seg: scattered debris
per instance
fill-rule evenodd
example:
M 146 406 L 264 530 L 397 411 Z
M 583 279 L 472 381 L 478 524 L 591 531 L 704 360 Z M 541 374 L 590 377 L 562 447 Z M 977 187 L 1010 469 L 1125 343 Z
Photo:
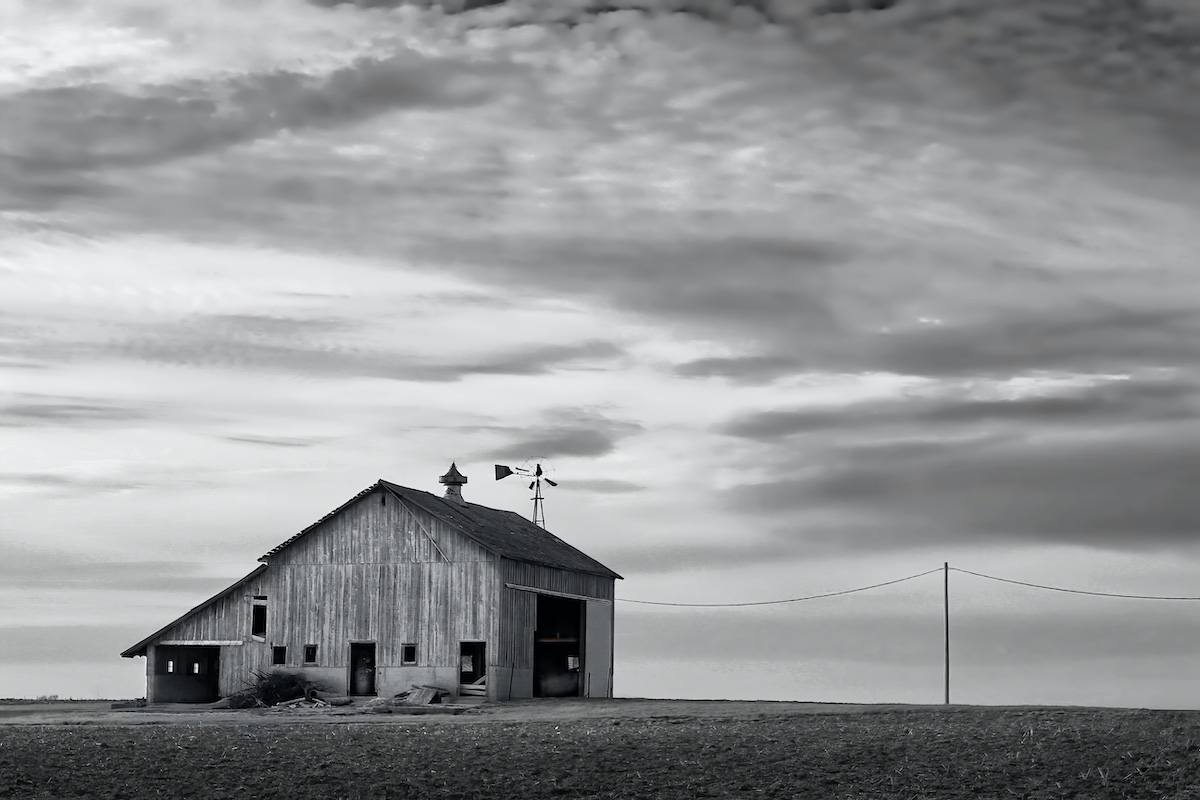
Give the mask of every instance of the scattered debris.
M 303 701 L 314 707 L 318 701 L 323 705 L 330 705 L 318 696 L 318 691 L 323 688 L 319 684 L 305 679 L 302 674 L 281 670 L 265 673 L 257 671 L 252 672 L 255 681 L 244 690 L 224 698 L 210 707 L 217 709 L 267 708 L 294 701 Z

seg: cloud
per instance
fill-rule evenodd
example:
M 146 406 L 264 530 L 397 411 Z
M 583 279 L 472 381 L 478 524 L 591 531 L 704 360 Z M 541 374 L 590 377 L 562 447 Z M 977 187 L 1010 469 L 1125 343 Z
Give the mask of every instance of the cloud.
M 729 492 L 728 504 L 735 509 L 776 519 L 779 536 L 820 547 L 889 549 L 947 545 L 1065 544 L 1111 550 L 1180 551 L 1199 547 L 1200 506 L 1189 475 L 1200 440 L 1200 428 L 1193 422 L 1072 432 L 1029 432 L 986 441 L 927 441 L 922 448 L 900 443 L 900 455 L 888 452 L 895 446 L 886 444 L 827 451 L 787 477 L 739 486 Z M 805 531 L 805 515 L 810 513 L 841 514 L 846 521 L 839 529 Z
M 549 374 L 560 370 L 601 368 L 625 353 L 616 343 L 597 339 L 575 342 L 540 344 L 468 355 L 446 355 L 439 358 L 427 349 L 420 353 L 398 352 L 381 340 L 360 345 L 359 340 L 333 335 L 355 328 L 352 322 L 333 319 L 308 320 L 244 314 L 238 315 L 198 315 L 176 322 L 133 322 L 108 326 L 101 336 L 84 328 L 85 337 L 57 340 L 17 340 L 8 346 L 11 354 L 46 362 L 116 359 L 198 368 L 220 368 L 278 372 L 311 377 L 370 377 L 403 381 L 452 382 L 479 375 L 533 376 Z
M 647 487 L 633 482 L 616 479 L 588 479 L 573 479 L 562 485 L 565 490 L 589 492 L 600 494 L 618 494 L 633 493 L 642 491 Z
M 89 398 L 31 394 L 9 395 L 16 402 L 0 403 L 0 427 L 84 427 L 144 420 L 154 415 L 153 407 L 143 404 L 104 402 Z
M 1056 426 L 1083 424 L 1180 420 L 1195 418 L 1200 412 L 1200 390 L 1191 380 L 1106 380 L 1090 386 L 1048 394 L 1041 393 L 1001 399 L 943 394 L 935 397 L 910 396 L 887 400 L 862 402 L 840 406 L 754 412 L 742 415 L 720 426 L 720 432 L 741 438 L 770 442 L 791 435 L 826 431 L 892 429 L 903 433 L 918 430 L 945 430 L 947 426 L 967 426 L 991 423 L 1014 423 Z
M 523 461 L 528 458 L 587 457 L 598 457 L 612 452 L 621 440 L 640 431 L 642 427 L 635 423 L 613 419 L 592 410 L 570 409 L 558 409 L 547 414 L 544 424 L 522 428 L 509 429 L 508 434 L 513 440 L 507 444 L 483 453 L 481 459 L 497 458 Z
M 875 336 L 865 344 L 872 349 L 871 365 L 899 372 L 928 375 L 959 375 L 1009 373 L 1045 369 L 1081 372 L 1198 364 L 1198 352 L 1187 343 L 1200 336 L 1200 319 L 1165 294 L 1144 307 L 1063 302 L 1049 308 L 1024 310 L 1009 307 L 985 320 L 957 325 L 931 326 Z M 1180 290 L 1189 295 L 1195 288 L 1179 286 Z
M 207 596 L 232 583 L 236 578 L 204 576 L 200 565 L 193 562 L 162 560 L 149 561 L 101 560 L 70 551 L 55 551 L 0 542 L 0 581 L 6 589 L 34 592 L 63 590 L 168 592 Z
M 324 440 L 313 437 L 278 437 L 246 435 L 242 436 L 226 436 L 220 437 L 228 441 L 271 447 L 298 448 L 314 446 Z
M 365 58 L 322 76 L 283 72 L 233 78 L 224 84 L 196 81 L 173 85 L 144 87 L 137 95 L 102 85 L 50 87 L 0 95 L 0 115 L 14 121 L 8 157 L 31 172 L 90 169 L 108 166 L 142 166 L 226 148 L 244 142 L 311 127 L 352 124 L 374 115 L 408 108 L 471 105 L 491 98 L 488 81 L 499 81 L 513 70 L 485 71 L 472 65 L 408 53 L 377 60 Z
M 113 477 L 107 477 L 50 473 L 0 473 L 0 485 L 41 490 L 69 495 L 117 493 L 144 488 L 147 484 L 136 481 Z
M 673 371 L 682 377 L 697 378 L 719 377 L 732 379 L 741 383 L 756 383 L 767 382 L 791 373 L 797 373 L 803 371 L 804 364 L 798 359 L 783 355 L 748 355 L 739 357 L 707 357 L 688 361 L 676 365 Z

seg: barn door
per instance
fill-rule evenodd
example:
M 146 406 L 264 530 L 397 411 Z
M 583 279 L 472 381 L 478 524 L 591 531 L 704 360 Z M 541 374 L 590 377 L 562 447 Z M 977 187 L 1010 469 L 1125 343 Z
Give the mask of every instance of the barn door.
M 583 695 L 589 697 L 612 697 L 613 623 L 613 607 L 612 603 L 586 601 L 585 617 Z
M 350 695 L 374 695 L 376 691 L 375 681 L 376 677 L 375 643 L 350 643 Z

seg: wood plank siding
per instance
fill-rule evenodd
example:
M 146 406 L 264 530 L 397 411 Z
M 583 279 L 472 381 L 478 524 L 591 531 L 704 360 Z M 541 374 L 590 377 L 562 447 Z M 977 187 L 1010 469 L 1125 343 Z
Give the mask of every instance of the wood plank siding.
M 376 663 L 382 667 L 402 664 L 401 644 L 417 643 L 417 667 L 456 668 L 460 641 L 487 641 L 490 663 L 500 637 L 500 618 L 493 612 L 500 600 L 499 558 L 445 523 L 379 490 L 363 496 L 268 559 L 268 568 L 230 595 L 162 632 L 158 640 L 243 640 L 244 646 L 221 648 L 220 690 L 223 695 L 242 689 L 252 670 L 269 670 L 273 646 L 287 646 L 287 666 L 301 666 L 304 645 L 317 645 L 317 666 L 347 669 L 350 641 L 376 641 Z M 263 642 L 250 635 L 253 596 L 267 596 L 267 630 Z
M 501 586 L 499 624 L 499 646 L 495 662 L 498 666 L 525 669 L 533 669 L 533 641 L 536 624 L 536 593 L 527 591 L 504 588 L 502 584 L 511 584 L 611 601 L 615 595 L 615 580 L 609 577 L 562 570 L 544 566 L 504 559 L 500 564 Z

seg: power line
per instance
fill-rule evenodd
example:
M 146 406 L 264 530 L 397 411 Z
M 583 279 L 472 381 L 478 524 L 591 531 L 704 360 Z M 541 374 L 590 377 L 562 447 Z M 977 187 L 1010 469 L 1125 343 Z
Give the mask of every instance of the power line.
M 621 598 L 616 598 L 622 602 L 646 605 L 680 607 L 736 607 L 759 606 L 791 603 L 843 595 L 859 592 L 896 584 L 938 572 L 944 571 L 942 566 L 928 571 L 893 580 L 857 588 L 794 598 L 751 602 L 733 603 L 685 603 L 650 601 Z
M 994 576 L 954 567 L 949 567 L 950 570 L 967 574 L 995 581 L 1058 592 L 1095 596 L 1131 599 L 1160 600 L 1187 601 L 1200 601 L 1200 597 L 1188 596 L 1159 596 L 1113 593 L 1073 589 L 1044 585 Z

